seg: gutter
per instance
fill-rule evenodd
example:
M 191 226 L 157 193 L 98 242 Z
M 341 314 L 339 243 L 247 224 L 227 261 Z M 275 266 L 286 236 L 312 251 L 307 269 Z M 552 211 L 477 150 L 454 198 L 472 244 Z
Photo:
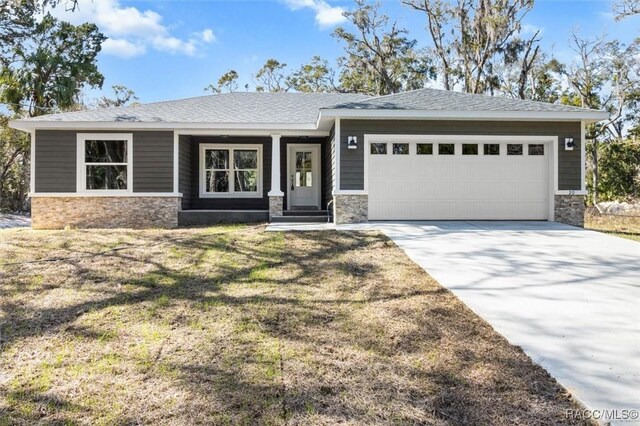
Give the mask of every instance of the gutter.
M 35 130 L 173 130 L 177 129 L 186 130 L 208 130 L 206 131 L 218 130 L 222 131 L 229 130 L 252 130 L 297 131 L 313 131 L 317 130 L 317 126 L 313 123 L 208 123 L 200 122 L 196 123 L 182 122 L 152 122 L 130 121 L 54 121 L 27 119 L 9 120 L 9 127 L 27 132 Z
M 411 110 L 369 109 L 344 109 L 326 108 L 319 111 L 318 124 L 325 119 L 333 119 L 339 117 L 345 119 L 381 119 L 400 120 L 404 119 L 415 120 L 454 120 L 466 121 L 481 120 L 504 121 L 584 121 L 589 123 L 601 121 L 609 118 L 609 113 L 595 110 L 575 111 L 562 111 L 558 112 L 546 111 L 455 111 Z

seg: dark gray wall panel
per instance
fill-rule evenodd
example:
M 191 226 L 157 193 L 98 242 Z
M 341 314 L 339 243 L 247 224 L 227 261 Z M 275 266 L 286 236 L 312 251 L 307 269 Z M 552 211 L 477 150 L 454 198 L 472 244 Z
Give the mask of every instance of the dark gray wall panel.
M 44 193 L 59 192 L 76 192 L 76 158 L 77 140 L 75 131 L 50 131 L 40 130 L 36 132 L 35 157 L 35 191 Z
M 191 199 L 193 194 L 192 162 L 193 148 L 193 144 L 191 140 L 191 137 L 182 135 L 179 140 L 179 192 L 183 194 L 182 203 L 182 208 L 187 209 L 191 208 Z
M 431 121 L 409 120 L 341 120 L 340 151 L 340 178 L 342 190 L 362 190 L 364 183 L 364 134 L 426 134 L 469 135 L 514 135 L 559 136 L 559 149 L 558 156 L 559 166 L 558 177 L 560 190 L 581 189 L 580 157 L 581 131 L 579 122 L 515 122 L 479 121 L 475 122 L 463 121 Z M 358 136 L 359 149 L 351 150 L 347 148 L 347 136 Z M 564 140 L 568 137 L 572 137 L 576 143 L 576 147 L 571 151 L 564 151 Z
M 260 212 L 254 211 L 241 211 L 243 210 L 215 212 L 207 211 L 187 211 L 178 212 L 178 222 L 179 226 L 208 226 L 221 223 L 257 223 L 269 221 L 269 211 Z
M 150 132 L 133 132 L 133 192 L 173 192 L 173 132 Z
M 133 133 L 133 192 L 173 192 L 173 132 L 161 132 L 93 131 L 66 131 L 48 130 L 36 132 L 36 159 L 35 163 L 36 177 L 35 186 L 36 192 L 76 192 L 76 163 L 77 133 Z

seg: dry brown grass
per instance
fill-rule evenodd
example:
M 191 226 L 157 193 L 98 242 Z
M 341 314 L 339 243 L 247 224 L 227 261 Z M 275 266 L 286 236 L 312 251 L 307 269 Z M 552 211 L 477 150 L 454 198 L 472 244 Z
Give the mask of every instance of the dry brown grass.
M 587 210 L 585 217 L 585 228 L 607 233 L 621 237 L 638 241 L 640 241 L 640 216 L 603 215 L 592 208 Z
M 519 349 L 511 345 L 412 262 L 386 238 L 376 233 L 266 233 L 262 227 L 216 227 L 170 231 L 0 231 L 0 424 L 339 424 L 573 424 L 563 413 L 574 405 L 554 380 Z

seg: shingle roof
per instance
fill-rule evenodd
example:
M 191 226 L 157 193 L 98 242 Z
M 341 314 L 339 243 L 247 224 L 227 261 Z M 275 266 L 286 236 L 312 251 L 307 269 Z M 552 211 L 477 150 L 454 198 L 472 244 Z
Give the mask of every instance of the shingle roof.
M 145 104 L 136 106 L 119 107 L 63 113 L 39 116 L 28 121 L 59 122 L 129 122 L 174 123 L 251 123 L 316 124 L 320 107 L 345 102 L 353 102 L 366 99 L 367 95 L 332 93 L 298 93 L 236 92 Z
M 386 110 L 412 110 L 435 111 L 500 111 L 511 112 L 515 111 L 526 112 L 584 112 L 592 110 L 570 106 L 495 96 L 472 94 L 427 88 L 407 92 L 339 103 L 333 106 L 327 106 L 323 108 L 339 109 Z
M 536 118 L 542 116 L 553 119 L 555 113 L 569 115 L 571 119 L 583 119 L 600 120 L 606 118 L 606 113 L 587 109 L 532 101 L 431 89 L 421 89 L 413 91 L 377 97 L 355 94 L 327 93 L 254 93 L 242 92 L 219 94 L 132 106 L 53 114 L 10 122 L 13 127 L 23 129 L 43 127 L 67 128 L 64 126 L 89 127 L 94 123 L 111 123 L 123 127 L 154 127 L 170 128 L 181 123 L 184 127 L 203 128 L 233 126 L 240 128 L 247 125 L 268 125 L 279 128 L 296 127 L 315 128 L 320 112 L 327 109 L 340 112 L 326 115 L 347 116 L 351 114 L 359 117 L 368 116 L 368 111 L 386 111 L 395 117 L 404 116 L 403 111 L 418 112 L 419 118 L 437 117 L 448 112 L 454 117 L 468 112 L 467 117 L 480 117 L 488 115 L 499 118 L 515 114 L 520 118 Z

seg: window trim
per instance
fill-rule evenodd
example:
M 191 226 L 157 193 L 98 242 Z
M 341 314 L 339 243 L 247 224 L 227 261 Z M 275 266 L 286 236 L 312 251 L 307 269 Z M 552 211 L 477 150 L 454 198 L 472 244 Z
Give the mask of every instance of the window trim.
M 263 198 L 263 144 L 213 144 L 200 144 L 199 149 L 199 198 Z M 225 193 L 205 192 L 206 185 L 205 150 L 212 150 L 210 149 L 221 150 L 229 150 L 229 186 L 230 192 Z M 235 169 L 234 154 L 234 150 L 257 150 L 257 173 L 258 177 L 257 188 L 257 192 L 235 192 L 235 172 L 248 169 Z
M 124 195 L 133 193 L 133 133 L 77 133 L 76 168 L 76 192 L 83 194 L 95 194 Z M 100 165 L 126 165 L 127 169 L 127 190 L 102 189 L 87 189 L 86 184 L 86 165 L 96 165 L 96 163 L 85 163 L 85 153 L 86 141 L 90 140 L 125 140 L 127 144 L 127 159 L 126 163 L 100 163 Z

